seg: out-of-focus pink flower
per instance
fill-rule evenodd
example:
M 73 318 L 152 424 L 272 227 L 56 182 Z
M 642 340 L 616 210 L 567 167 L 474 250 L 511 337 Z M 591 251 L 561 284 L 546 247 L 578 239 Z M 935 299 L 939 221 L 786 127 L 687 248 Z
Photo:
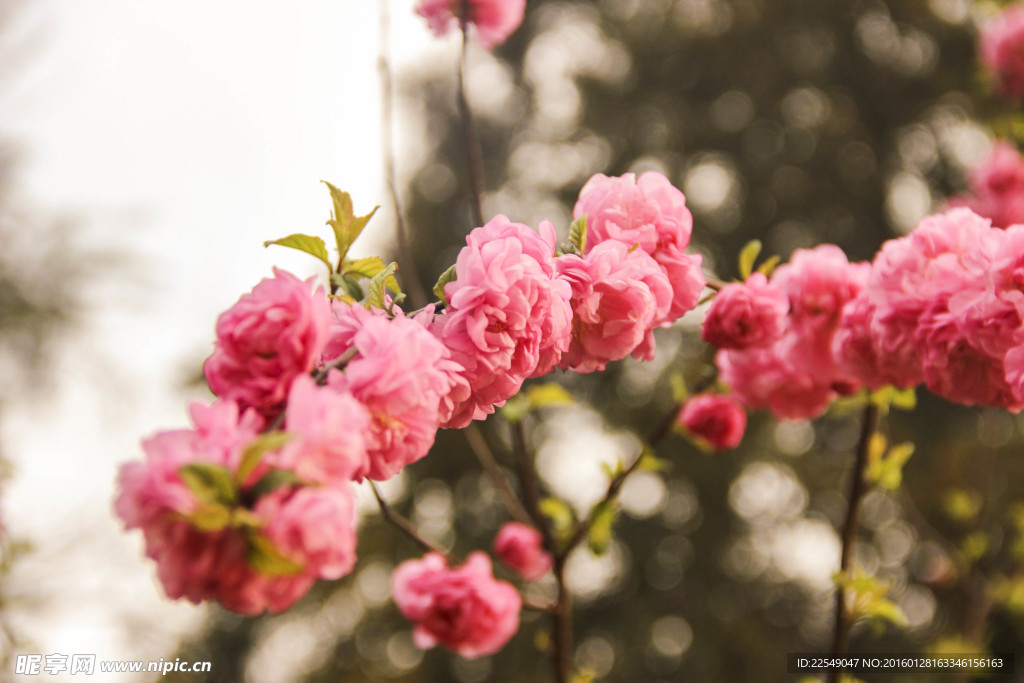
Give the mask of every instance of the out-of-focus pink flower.
M 648 171 L 638 178 L 630 173 L 615 178 L 599 174 L 590 178 L 581 191 L 573 213 L 574 218 L 588 216 L 587 253 L 606 241 L 620 242 L 631 249 L 638 248 L 652 256 L 665 272 L 673 292 L 673 299 L 665 322 L 670 323 L 695 307 L 706 281 L 701 270 L 702 256 L 683 253 L 692 233 L 692 215 L 686 206 L 684 194 L 673 186 L 662 173 Z
M 392 574 L 391 583 L 392 596 L 401 612 L 415 624 L 414 641 L 420 647 L 426 649 L 440 644 L 469 659 L 495 653 L 501 649 L 518 630 L 522 600 L 517 590 L 509 583 L 494 579 L 490 559 L 483 552 L 473 552 L 462 567 L 448 568 L 444 557 L 436 553 L 429 553 L 419 560 L 409 560 L 399 565 Z
M 785 331 L 790 304 L 786 293 L 779 288 L 768 284 L 767 277 L 761 273 L 753 273 L 746 282 L 729 284 L 716 294 L 702 328 L 702 338 L 715 347 L 727 349 L 742 349 L 768 346 L 781 338 Z
M 541 578 L 551 569 L 553 562 L 551 555 L 544 550 L 542 537 L 535 528 L 516 522 L 508 522 L 500 529 L 494 540 L 493 549 L 498 558 L 507 566 L 527 581 L 535 581 Z
M 460 251 L 456 264 L 457 280 L 446 285 L 445 294 L 450 306 L 434 321 L 433 332 L 449 350 L 454 361 L 460 365 L 462 381 L 445 398 L 442 418 L 444 427 L 464 427 L 474 419 L 482 419 L 518 391 L 525 379 L 548 372 L 569 346 L 571 329 L 570 285 L 555 277 L 553 254 L 555 239 L 554 228 L 547 222 L 540 224 L 541 234 L 499 215 L 482 227 L 474 229 L 467 238 L 467 246 Z
M 720 350 L 716 356 L 716 363 L 723 381 L 743 404 L 752 409 L 768 409 L 779 419 L 807 419 L 820 416 L 837 396 L 831 377 L 819 377 L 792 364 L 784 348 L 778 342 L 771 347 L 742 350 Z
M 951 207 L 965 206 L 981 216 L 990 219 L 994 227 L 1005 228 L 1015 224 L 1024 223 L 1024 158 L 1017 151 L 1012 142 L 1005 140 L 1000 140 L 994 145 L 991 154 L 969 174 L 970 194 L 953 198 L 948 202 Z
M 332 370 L 327 378 L 329 387 L 352 395 L 365 406 L 370 416 L 369 428 L 365 432 L 367 455 L 366 465 L 356 470 L 355 478 L 387 479 L 399 472 L 403 467 L 424 457 L 433 444 L 441 417 L 442 402 L 450 393 L 460 367 L 451 359 L 449 351 L 424 325 L 421 320 L 399 315 L 393 318 L 372 314 L 356 303 L 346 308 L 336 305 L 337 322 L 331 344 L 343 339 L 338 351 L 355 348 L 357 353 L 345 366 L 343 372 Z
M 310 371 L 320 358 L 330 320 L 330 306 L 322 288 L 313 286 L 314 279 L 304 282 L 289 273 L 275 268 L 274 278 L 262 280 L 249 294 L 242 296 L 234 306 L 220 316 L 217 322 L 217 340 L 214 352 L 204 364 L 204 372 L 212 391 L 222 398 L 235 401 L 243 408 L 252 407 L 269 419 L 277 415 L 282 408 L 292 381 L 296 376 Z
M 999 92 L 1008 98 L 1024 98 L 1024 4 L 1015 4 L 1005 9 L 982 27 L 979 43 L 981 61 L 994 74 Z
M 277 489 L 259 499 L 253 512 L 265 522 L 260 532 L 273 543 L 277 551 L 286 558 L 302 566 L 302 573 L 325 579 L 337 579 L 351 572 L 356 560 L 355 506 L 351 486 L 329 487 L 304 487 L 293 490 L 286 487 Z
M 274 576 L 261 574 L 249 564 L 249 543 L 245 534 L 224 519 L 222 524 L 205 530 L 193 522 L 214 504 L 199 500 L 182 478 L 181 471 L 186 465 L 201 464 L 224 467 L 228 475 L 234 475 L 241 460 L 243 448 L 257 435 L 263 421 L 251 410 L 239 417 L 235 403 L 221 401 L 209 407 L 194 403 L 191 408 L 195 429 L 162 432 L 143 442 L 146 460 L 123 465 L 119 475 L 119 493 L 114 504 L 115 511 L 129 529 L 140 528 L 144 535 L 147 555 L 157 563 L 157 576 L 171 599 L 185 598 L 195 603 L 216 599 L 227 608 L 244 614 L 257 614 L 266 610 L 278 612 L 288 607 L 309 589 L 317 575 L 303 570 Z
M 525 11 L 526 0 L 468 0 L 469 17 L 467 22 L 475 26 L 478 39 L 485 49 L 490 49 L 505 42 L 508 38 L 522 23 Z M 439 36 L 444 35 L 458 26 L 462 8 L 462 0 L 420 0 L 415 12 L 426 19 L 431 29 Z
M 344 388 L 333 386 L 317 386 L 312 377 L 300 376 L 295 379 L 289 393 L 285 424 L 285 429 L 296 436 L 279 451 L 268 455 L 263 460 L 268 465 L 294 473 L 302 482 L 338 486 L 353 479 L 369 469 L 367 444 L 371 428 L 371 417 L 365 405 Z
M 664 321 L 672 301 L 672 291 L 667 278 L 652 257 L 640 250 L 631 251 L 621 242 L 609 241 L 597 245 L 584 256 L 566 255 L 555 260 L 559 276 L 570 284 L 572 289 L 573 330 L 570 348 L 562 355 L 560 367 L 582 373 L 604 370 L 608 362 L 621 359 L 630 354 L 645 360 L 652 360 L 654 353 L 653 329 Z
M 688 399 L 684 404 L 678 416 L 678 422 L 690 433 L 697 436 L 716 450 L 725 450 L 735 448 L 742 440 L 746 428 L 747 420 L 746 413 L 741 404 L 733 396 L 717 394 L 699 394 Z

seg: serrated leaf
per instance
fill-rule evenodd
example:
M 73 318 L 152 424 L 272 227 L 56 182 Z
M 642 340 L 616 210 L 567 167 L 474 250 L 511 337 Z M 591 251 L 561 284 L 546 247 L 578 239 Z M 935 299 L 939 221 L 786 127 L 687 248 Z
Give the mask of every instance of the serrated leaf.
M 742 280 L 746 280 L 750 276 L 753 271 L 753 266 L 762 249 L 762 243 L 755 239 L 747 243 L 740 252 L 738 261 L 740 275 Z
M 537 384 L 530 386 L 525 393 L 531 410 L 550 406 L 565 405 L 570 405 L 574 403 L 573 397 L 565 388 L 558 384 L 550 381 L 549 383 Z
M 327 267 L 329 271 L 333 270 L 329 257 L 326 246 L 322 238 L 319 237 L 296 233 L 276 240 L 265 241 L 263 246 L 277 245 L 292 248 L 314 256 L 322 261 Z
M 617 510 L 615 505 L 607 501 L 596 504 L 591 511 L 590 522 L 587 532 L 587 539 L 589 548 L 595 555 L 600 556 L 606 551 L 613 537 L 613 525 L 616 518 Z
M 585 254 L 587 241 L 588 219 L 588 215 L 583 215 L 571 222 L 569 233 L 569 243 L 576 249 L 576 253 L 580 255 Z
M 395 292 L 401 292 L 393 276 L 398 268 L 397 263 L 393 262 L 372 278 L 368 284 L 369 295 L 367 301 L 367 308 L 386 308 L 387 304 L 386 297 L 386 291 L 389 287 Z
M 261 574 L 268 577 L 277 577 L 292 576 L 302 572 L 304 566 L 283 556 L 271 540 L 258 533 L 250 533 L 248 537 L 247 562 L 252 569 Z
M 757 272 L 764 274 L 766 276 L 770 276 L 781 261 L 780 255 L 773 255 L 768 258 L 757 268 Z
M 199 503 L 204 504 L 214 504 L 233 505 L 237 498 L 236 488 L 231 474 L 226 467 L 206 462 L 190 463 L 177 470 L 183 482 Z
M 357 277 L 372 278 L 388 267 L 378 255 L 364 258 L 352 260 L 345 259 L 343 263 L 342 274 Z
M 232 518 L 232 513 L 230 508 L 218 503 L 206 503 L 197 507 L 187 518 L 190 524 L 197 529 L 204 532 L 214 532 L 222 530 L 231 524 Z
M 272 469 L 262 476 L 248 491 L 249 495 L 257 499 L 270 493 L 280 487 L 299 483 L 299 478 L 292 472 L 285 470 Z
M 454 265 L 445 270 L 438 279 L 433 288 L 432 291 L 439 301 L 447 303 L 447 300 L 445 294 L 445 286 L 450 282 L 455 281 L 457 277 L 456 266 Z
M 295 436 L 285 431 L 274 431 L 259 436 L 243 449 L 242 458 L 235 478 L 236 482 L 244 483 L 257 467 L 263 455 L 270 451 L 279 449 Z
M 355 217 L 351 196 L 326 181 L 322 181 L 329 189 L 332 200 L 332 218 L 326 222 L 333 230 L 335 237 L 340 259 L 344 260 L 350 247 L 359 236 L 365 226 L 380 207 L 375 207 L 370 213 L 362 217 Z

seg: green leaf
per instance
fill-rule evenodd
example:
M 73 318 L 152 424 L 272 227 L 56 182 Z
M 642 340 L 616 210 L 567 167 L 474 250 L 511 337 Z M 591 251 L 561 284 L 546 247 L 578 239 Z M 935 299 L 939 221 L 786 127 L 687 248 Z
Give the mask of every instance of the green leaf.
M 265 453 L 279 449 L 295 436 L 285 431 L 274 431 L 259 436 L 247 445 L 243 451 L 241 461 L 234 480 L 239 483 L 244 483 L 256 468 Z
M 362 287 L 357 280 L 348 275 L 342 275 L 341 280 L 342 286 L 348 296 L 357 301 L 361 300 L 365 297 L 365 293 Z
M 329 271 L 334 269 L 330 261 L 326 246 L 322 238 L 303 234 L 296 233 L 280 239 L 267 241 L 264 242 L 264 247 L 268 247 L 271 245 L 279 245 L 299 250 L 312 255 L 321 260 L 327 267 Z
M 457 277 L 456 266 L 453 265 L 443 272 L 433 287 L 432 291 L 439 301 L 447 303 L 447 300 L 445 294 L 445 286 L 450 282 L 455 281 Z
M 753 266 L 762 249 L 762 243 L 756 239 L 750 241 L 744 246 L 739 255 L 739 271 L 742 280 L 746 280 L 753 271 Z
M 565 388 L 558 384 L 553 382 L 536 384 L 529 387 L 526 392 L 526 396 L 531 410 L 550 406 L 565 405 L 570 405 L 574 403 L 573 397 Z
M 508 423 L 513 424 L 520 422 L 528 413 L 530 408 L 529 401 L 525 394 L 520 393 L 507 400 L 505 405 L 500 409 L 501 415 Z
M 893 491 L 898 490 L 902 482 L 902 471 L 905 464 L 914 452 L 914 444 L 906 442 L 889 447 L 884 437 L 876 433 L 869 444 L 868 463 L 865 473 L 866 480 L 887 490 Z
M 218 503 L 205 503 L 197 507 L 187 518 L 190 524 L 197 529 L 204 532 L 214 532 L 222 530 L 231 524 L 232 518 L 232 513 L 230 508 Z
M 770 276 L 779 263 L 781 259 L 779 255 L 773 255 L 768 258 L 757 268 L 757 272 L 764 274 L 766 276 Z
M 271 492 L 280 487 L 299 483 L 299 478 L 292 472 L 284 470 L 272 469 L 260 478 L 249 490 L 249 494 L 253 497 L 257 499 Z
M 576 250 L 579 255 L 583 255 L 586 251 L 588 224 L 588 215 L 583 215 L 571 222 L 569 234 L 569 242 Z
M 658 472 L 663 472 L 671 469 L 671 463 L 667 460 L 656 457 L 654 452 L 650 447 L 645 447 L 640 456 L 640 461 L 637 465 L 637 471 Z
M 344 261 L 348 251 L 351 246 L 359 236 L 366 224 L 380 207 L 375 207 L 370 213 L 362 217 L 355 217 L 353 205 L 350 195 L 327 182 L 322 181 L 328 187 L 333 204 L 332 217 L 327 222 L 334 232 L 340 260 Z
M 388 267 L 381 258 L 377 256 L 363 258 L 354 260 L 345 259 L 343 263 L 342 274 L 357 277 L 372 278 Z
M 258 533 L 250 533 L 248 537 L 247 562 L 257 572 L 268 577 L 279 577 L 296 575 L 304 570 L 302 565 L 287 558 L 282 555 L 271 540 Z
M 226 467 L 204 462 L 199 462 L 182 466 L 178 471 L 180 477 L 197 501 L 203 504 L 216 504 L 233 505 L 237 499 L 237 493 L 231 473 Z
M 551 520 L 553 533 L 555 537 L 560 543 L 566 541 L 571 533 L 575 525 L 575 516 L 571 507 L 565 502 L 559 499 L 549 497 L 540 501 L 540 511 Z
M 889 622 L 900 627 L 906 627 L 908 623 L 906 616 L 900 607 L 891 601 L 885 598 L 879 598 L 872 601 L 863 608 L 862 615 L 864 618 L 881 620 Z
M 613 537 L 613 525 L 616 518 L 617 508 L 612 502 L 604 501 L 595 505 L 590 514 L 591 521 L 588 529 L 587 538 L 589 548 L 595 555 L 600 556 L 606 551 Z
M 368 284 L 369 294 L 367 302 L 367 308 L 387 308 L 386 295 L 386 290 L 390 288 L 394 293 L 401 293 L 396 280 L 392 277 L 398 268 L 397 263 L 393 262 L 373 277 Z
M 669 378 L 669 381 L 672 392 L 673 400 L 677 403 L 682 404 L 688 397 L 688 390 L 686 384 L 685 379 L 681 373 L 672 373 Z

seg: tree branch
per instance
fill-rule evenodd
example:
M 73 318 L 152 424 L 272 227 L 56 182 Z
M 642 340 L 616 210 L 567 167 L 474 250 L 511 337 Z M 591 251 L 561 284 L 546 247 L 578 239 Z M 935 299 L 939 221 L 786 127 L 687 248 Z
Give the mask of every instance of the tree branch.
M 483 199 L 486 185 L 480 141 L 475 119 L 467 99 L 465 78 L 469 43 L 468 21 L 469 17 L 469 0 L 461 0 L 460 25 L 462 36 L 462 42 L 457 81 L 458 103 L 465 139 L 471 187 L 471 198 L 475 227 L 484 226 Z
M 463 432 L 473 454 L 476 459 L 495 486 L 511 516 L 518 522 L 531 526 L 535 525 L 535 521 L 516 496 L 497 462 L 480 429 L 475 423 L 471 423 Z
M 386 503 L 374 481 L 367 479 L 376 499 L 382 515 L 386 521 L 388 521 L 416 543 L 429 552 L 436 552 L 445 557 L 449 564 L 452 564 L 452 558 L 441 548 L 419 535 L 409 520 L 396 512 Z

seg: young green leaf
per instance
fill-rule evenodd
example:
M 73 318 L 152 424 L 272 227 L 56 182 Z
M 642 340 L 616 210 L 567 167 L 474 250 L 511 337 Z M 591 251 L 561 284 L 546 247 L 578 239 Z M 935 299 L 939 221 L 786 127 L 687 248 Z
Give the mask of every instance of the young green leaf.
M 270 493 L 280 487 L 294 484 L 299 482 L 298 477 L 292 472 L 284 470 L 272 469 L 260 478 L 249 490 L 249 495 L 257 499 Z
M 617 508 L 614 504 L 608 501 L 604 501 L 596 504 L 591 511 L 591 520 L 587 535 L 588 546 L 595 555 L 600 556 L 606 551 L 613 537 L 613 525 L 616 518 Z
M 253 532 L 248 534 L 247 563 L 257 572 L 268 577 L 294 576 L 304 570 L 302 565 L 283 556 L 278 550 L 272 541 L 261 534 Z
M 327 182 L 322 181 L 328 187 L 332 200 L 332 218 L 326 222 L 333 230 L 339 255 L 339 259 L 344 260 L 350 247 L 359 236 L 366 224 L 375 213 L 379 207 L 375 207 L 370 213 L 362 217 L 355 217 L 353 205 L 350 195 Z
M 762 248 L 762 243 L 756 239 L 750 241 L 744 246 L 739 255 L 739 271 L 742 280 L 746 280 L 753 271 L 753 266 Z
M 378 256 L 373 256 L 354 260 L 345 259 L 343 263 L 342 274 L 355 277 L 372 278 L 387 268 L 387 264 Z
M 333 270 L 329 257 L 326 246 L 322 238 L 303 234 L 293 234 L 283 238 L 264 242 L 264 247 L 268 247 L 271 245 L 279 245 L 295 249 L 313 255 L 322 261 L 327 267 L 329 271 Z
M 454 265 L 445 270 L 438 279 L 433 288 L 432 291 L 439 301 L 447 303 L 445 295 L 445 286 L 450 282 L 455 281 L 457 277 L 456 266 Z
M 571 222 L 569 234 L 569 242 L 576 250 L 576 254 L 583 255 L 586 251 L 588 223 L 588 215 L 583 215 Z
M 400 293 L 400 289 L 393 275 L 398 269 L 397 263 L 393 262 L 373 277 L 368 284 L 369 294 L 367 302 L 367 308 L 387 308 L 386 295 L 386 291 L 389 287 L 393 292 Z
M 200 531 L 207 532 L 214 532 L 219 531 L 229 526 L 232 520 L 232 514 L 230 508 L 218 503 L 204 503 L 197 507 L 187 518 L 189 522 L 192 526 Z
M 778 255 L 773 255 L 768 258 L 757 268 L 757 272 L 764 274 L 766 276 L 770 276 L 782 258 Z
M 179 475 L 186 486 L 199 503 L 233 505 L 237 499 L 237 493 L 233 479 L 229 471 L 226 467 L 205 462 L 198 462 L 182 466 L 178 471 Z
M 243 484 L 257 467 L 262 456 L 266 453 L 280 448 L 293 438 L 293 434 L 282 431 L 274 431 L 259 436 L 245 447 L 242 454 L 242 459 L 235 477 L 236 482 Z
M 533 385 L 527 389 L 526 394 L 529 404 L 530 409 L 535 409 L 559 405 L 570 405 L 574 403 L 573 397 L 565 388 L 558 384 L 553 382 Z
M 575 524 L 575 516 L 571 507 L 565 502 L 559 499 L 549 497 L 540 501 L 540 511 L 551 520 L 553 533 L 556 539 L 560 542 L 566 541 Z

